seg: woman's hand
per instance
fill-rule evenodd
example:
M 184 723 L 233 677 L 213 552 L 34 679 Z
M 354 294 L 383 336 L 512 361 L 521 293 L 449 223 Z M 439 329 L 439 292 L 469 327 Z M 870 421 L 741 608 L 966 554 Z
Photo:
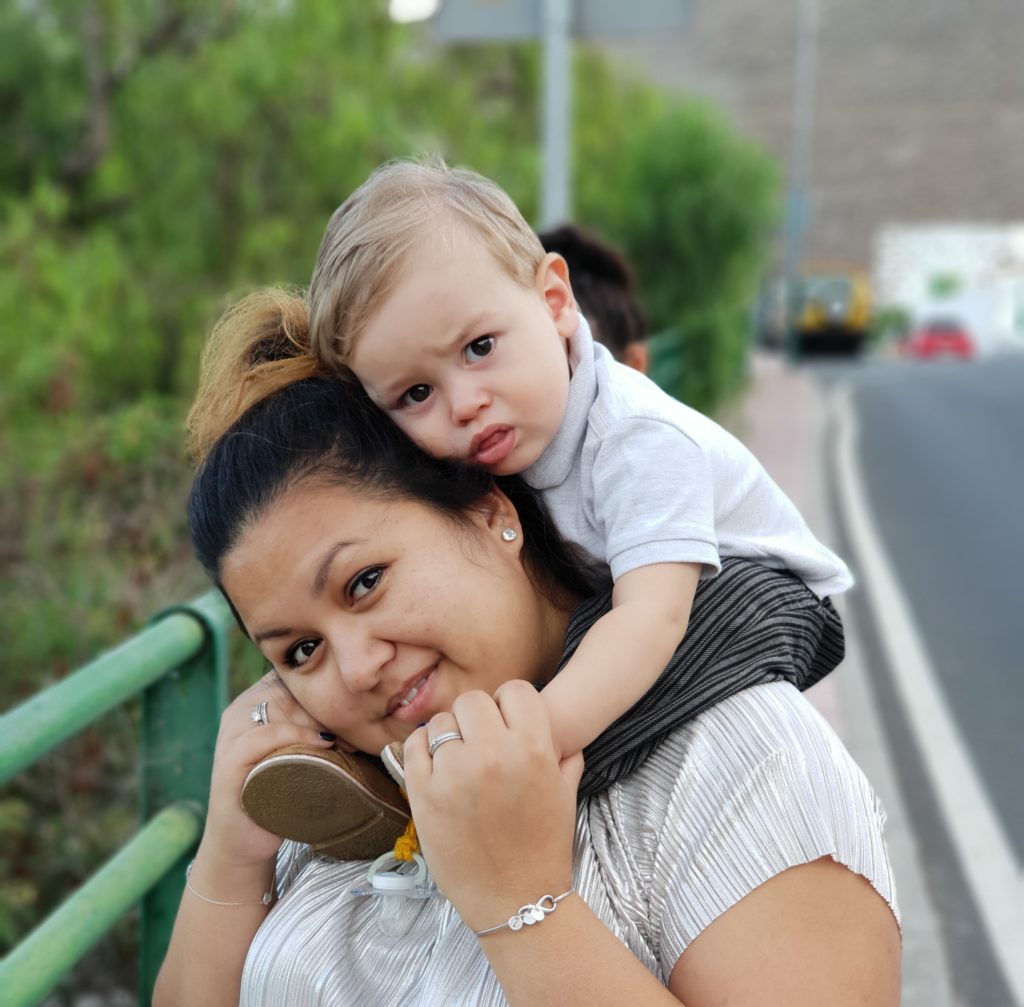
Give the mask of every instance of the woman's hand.
M 286 745 L 301 744 L 328 750 L 333 743 L 319 736 L 322 728 L 291 696 L 271 671 L 236 698 L 222 714 L 215 752 L 207 823 L 197 861 L 211 860 L 220 865 L 241 867 L 264 863 L 274 857 L 281 844 L 281 839 L 257 825 L 246 815 L 240 804 L 242 786 L 248 774 L 261 759 Z M 252 711 L 262 702 L 266 702 L 266 726 L 253 722 Z
M 503 685 L 492 698 L 481 692 L 462 693 L 454 702 L 452 712 L 438 715 L 406 741 L 405 764 L 409 797 L 423 851 L 434 880 L 473 930 L 480 930 L 506 921 L 518 908 L 547 894 L 558 895 L 570 888 L 577 788 L 584 763 L 579 753 L 559 763 L 552 740 L 546 706 L 532 685 L 515 679 Z M 429 740 L 451 731 L 459 731 L 463 738 L 438 746 L 433 757 L 428 754 Z
M 167 956 L 154 988 L 154 1005 L 216 1005 L 238 1002 L 241 974 L 248 949 L 268 910 L 261 898 L 273 884 L 275 857 L 282 841 L 250 820 L 240 805 L 241 788 L 248 773 L 262 758 L 287 745 L 302 744 L 326 749 L 333 743 L 320 737 L 321 727 L 294 700 L 272 672 L 237 697 L 223 713 L 215 749 L 210 798 L 206 826 L 180 906 Z M 266 725 L 255 723 L 251 713 L 261 703 L 266 703 Z

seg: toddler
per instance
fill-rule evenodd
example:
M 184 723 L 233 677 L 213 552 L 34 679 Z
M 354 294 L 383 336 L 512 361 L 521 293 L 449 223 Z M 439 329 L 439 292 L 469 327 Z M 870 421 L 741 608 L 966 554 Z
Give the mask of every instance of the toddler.
M 683 638 L 698 578 L 716 574 L 724 557 L 739 556 L 794 573 L 821 598 L 847 589 L 852 581 L 845 565 L 813 537 L 799 513 L 746 448 L 713 421 L 673 399 L 642 375 L 614 361 L 605 347 L 595 344 L 574 300 L 565 259 L 545 249 L 510 199 L 497 185 L 469 171 L 397 161 L 380 167 L 334 214 L 323 238 L 310 289 L 310 337 L 314 355 L 331 370 L 351 369 L 378 406 L 423 449 L 436 456 L 461 458 L 496 475 L 520 474 L 541 493 L 562 535 L 582 548 L 613 581 L 613 608 L 593 626 L 566 667 L 544 689 L 556 745 L 564 755 L 581 750 L 648 691 Z

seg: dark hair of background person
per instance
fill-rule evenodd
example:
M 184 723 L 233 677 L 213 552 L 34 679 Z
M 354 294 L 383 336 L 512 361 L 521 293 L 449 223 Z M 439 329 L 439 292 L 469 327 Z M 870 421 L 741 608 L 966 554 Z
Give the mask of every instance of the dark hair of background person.
M 621 253 L 595 235 L 574 225 L 564 225 L 538 234 L 546 251 L 559 253 L 567 261 L 574 297 L 592 329 L 595 339 L 607 347 L 617 360 L 645 373 L 647 368 L 646 327 L 642 311 L 634 298 L 632 271 Z
M 595 593 L 597 585 L 573 546 L 561 538 L 534 490 L 517 477 L 494 478 L 483 470 L 426 455 L 377 408 L 357 382 L 325 377 L 314 377 L 288 384 L 249 408 L 214 444 L 195 476 L 188 505 L 189 527 L 197 559 L 218 586 L 220 564 L 251 523 L 260 519 L 286 491 L 299 484 L 344 487 L 377 499 L 419 502 L 459 524 L 488 491 L 497 485 L 515 505 L 523 530 L 523 561 L 535 586 L 553 600 L 560 588 L 585 596 Z

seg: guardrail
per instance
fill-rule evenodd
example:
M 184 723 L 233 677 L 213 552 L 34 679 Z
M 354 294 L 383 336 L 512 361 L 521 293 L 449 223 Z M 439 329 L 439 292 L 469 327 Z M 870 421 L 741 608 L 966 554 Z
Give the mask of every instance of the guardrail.
M 184 866 L 201 833 L 207 803 L 213 753 L 220 714 L 227 701 L 228 637 L 235 624 L 229 608 L 219 593 L 214 591 L 161 613 L 145 630 L 0 717 L 0 785 L 107 712 L 141 692 L 140 741 L 140 832 L 0 962 L 0 988 L 4 1007 L 29 1007 L 40 1002 L 133 904 L 142 900 L 139 942 L 139 1003 L 148 1005 L 158 969 L 164 957 L 184 883 Z
M 665 391 L 676 397 L 681 397 L 685 371 L 685 345 L 678 329 L 670 328 L 651 335 L 647 340 L 648 354 L 648 376 Z

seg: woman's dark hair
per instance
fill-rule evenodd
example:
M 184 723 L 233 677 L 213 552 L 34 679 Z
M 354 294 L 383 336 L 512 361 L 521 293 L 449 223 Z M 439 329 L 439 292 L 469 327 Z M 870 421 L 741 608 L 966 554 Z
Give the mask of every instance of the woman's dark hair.
M 306 480 L 347 487 L 383 500 L 404 499 L 424 504 L 457 522 L 495 485 L 505 492 L 517 510 L 523 529 L 523 553 L 526 567 L 537 588 L 550 595 L 559 587 L 584 595 L 593 593 L 597 585 L 573 547 L 561 538 L 534 490 L 517 477 L 494 479 L 485 471 L 452 461 L 436 459 L 423 452 L 375 406 L 357 381 L 313 376 L 287 385 L 245 411 L 211 447 L 196 475 L 188 506 L 189 526 L 197 558 L 217 584 L 222 559 L 235 546 L 246 527 L 266 513 L 287 490 Z

